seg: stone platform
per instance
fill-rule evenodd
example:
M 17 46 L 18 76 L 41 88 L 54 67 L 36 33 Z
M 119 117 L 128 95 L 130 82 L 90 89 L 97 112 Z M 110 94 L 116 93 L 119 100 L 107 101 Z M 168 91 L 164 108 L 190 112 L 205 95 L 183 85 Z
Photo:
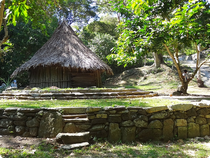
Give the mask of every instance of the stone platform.
M 140 98 L 158 96 L 158 94 L 153 92 L 148 91 L 144 91 L 137 89 L 132 89 L 134 88 L 128 89 L 124 89 L 126 88 L 120 89 L 113 89 L 109 88 L 111 89 L 82 89 L 62 90 L 49 90 L 51 91 L 44 90 L 19 90 L 3 91 L 0 95 L 0 99 L 12 99 L 31 100 L 47 100 L 56 99 L 61 100 L 80 99 L 102 99 L 121 98 Z

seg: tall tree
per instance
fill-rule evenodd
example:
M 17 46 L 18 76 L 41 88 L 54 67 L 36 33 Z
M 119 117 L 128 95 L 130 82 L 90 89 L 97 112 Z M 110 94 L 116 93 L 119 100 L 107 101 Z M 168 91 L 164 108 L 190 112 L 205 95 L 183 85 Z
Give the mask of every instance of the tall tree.
M 197 54 L 198 56 L 202 50 L 197 50 L 197 45 L 200 44 L 206 48 L 210 35 L 210 24 L 210 15 L 209 4 L 205 2 L 201 1 L 177 1 L 169 2 L 168 0 L 158 1 L 129 0 L 128 0 L 125 6 L 122 2 L 121 7 L 128 13 L 133 15 L 130 19 L 126 18 L 124 22 L 121 25 L 122 32 L 120 37 L 120 41 L 118 42 L 117 53 L 115 56 L 120 61 L 122 58 L 125 63 L 130 56 L 134 59 L 139 56 L 150 51 L 165 49 L 172 59 L 177 69 L 180 81 L 182 82 L 183 93 L 187 93 L 188 84 L 192 79 L 200 68 L 205 62 L 199 63 L 196 64 L 196 69 L 193 73 L 192 77 L 185 82 L 178 57 L 179 53 L 184 47 L 189 46 L 192 42 L 195 43 Z M 125 56 L 124 51 L 126 54 Z

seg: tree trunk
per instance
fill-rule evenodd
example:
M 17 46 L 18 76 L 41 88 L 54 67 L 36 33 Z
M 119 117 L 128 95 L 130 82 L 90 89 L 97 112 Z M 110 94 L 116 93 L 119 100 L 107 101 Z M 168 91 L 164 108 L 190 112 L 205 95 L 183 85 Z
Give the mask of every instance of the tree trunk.
M 153 52 L 154 60 L 154 64 L 156 68 L 159 68 L 161 64 L 165 63 L 164 62 L 163 60 L 163 56 L 160 52 L 159 55 L 157 52 Z
M 5 4 L 5 0 L 1 0 L 0 3 L 0 27 L 1 27 L 4 16 L 4 10 Z
M 187 94 L 188 86 L 189 82 L 184 82 L 183 80 L 182 85 L 182 90 L 183 94 Z

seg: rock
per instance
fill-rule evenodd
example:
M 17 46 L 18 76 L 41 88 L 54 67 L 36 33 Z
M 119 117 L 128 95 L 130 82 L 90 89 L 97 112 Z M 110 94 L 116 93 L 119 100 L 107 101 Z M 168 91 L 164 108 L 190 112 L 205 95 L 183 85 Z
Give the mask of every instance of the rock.
M 119 127 L 119 124 L 117 123 L 110 123 L 109 128 L 108 140 L 113 143 L 117 142 L 121 140 L 121 131 Z
M 130 118 L 130 114 L 128 113 L 124 113 L 120 116 L 122 116 L 122 119 L 123 121 L 131 119 Z
M 77 128 L 79 132 L 83 132 L 88 130 L 91 126 L 90 124 L 78 124 L 80 125 L 76 125 L 76 129 Z
M 29 132 L 30 136 L 35 136 L 33 137 L 37 136 L 38 132 L 38 128 L 34 127 L 35 128 L 29 128 Z
M 136 127 L 122 127 L 121 131 L 122 133 L 122 142 L 127 142 L 125 143 L 130 142 L 131 142 L 135 141 L 135 137 Z
M 50 138 L 55 137 L 58 133 L 62 132 L 63 126 L 63 122 L 62 115 L 58 112 L 44 112 L 44 113 L 41 120 L 38 133 L 38 136 L 44 138 Z
M 188 138 L 190 138 L 199 137 L 200 135 L 200 129 L 199 124 L 193 123 L 188 123 L 188 128 L 187 126 L 188 130 L 187 129 L 188 133 L 187 136 L 188 134 Z
M 88 132 L 82 132 L 78 133 L 61 133 L 57 134 L 56 139 L 56 140 L 58 143 L 63 142 L 65 144 L 73 144 L 77 143 L 88 142 L 90 137 L 90 133 Z
M 133 121 L 136 127 L 142 127 L 146 128 L 148 126 L 148 122 L 141 119 L 142 118 L 138 118 Z
M 203 137 L 207 135 L 209 135 L 209 125 L 207 124 L 203 125 L 201 125 L 200 128 L 200 136 Z
M 178 119 L 186 119 L 187 117 L 186 113 L 184 113 L 180 111 L 175 111 L 177 112 L 174 112 L 175 117 Z
M 25 127 L 23 126 L 17 126 L 15 127 L 15 131 L 18 135 L 22 135 L 25 131 Z
M 14 121 L 14 123 L 13 121 L 14 125 L 19 126 L 25 126 L 26 125 L 26 121 Z
M 107 119 L 101 118 L 97 119 L 93 119 L 91 122 L 91 124 L 100 124 L 108 122 L 107 121 Z
M 151 107 L 146 109 L 146 112 L 149 113 L 153 113 L 161 111 L 168 110 L 168 107 L 166 106 L 161 106 L 157 107 Z
M 38 127 L 40 122 L 40 120 L 36 117 L 34 118 L 33 119 L 26 122 L 26 126 L 29 127 Z
M 178 127 L 178 136 L 177 134 L 178 139 L 186 139 L 187 137 L 187 130 L 188 132 L 187 127 Z
M 86 109 L 88 108 L 82 107 L 72 107 L 70 108 L 61 108 L 61 110 L 62 110 L 64 115 L 69 114 L 85 114 L 86 113 Z
M 134 122 L 130 120 L 126 121 L 125 121 L 121 123 L 121 126 L 125 127 L 134 126 Z
M 90 128 L 90 131 L 99 131 L 105 128 L 105 125 L 103 124 L 99 125 L 101 124 L 97 125 L 95 125 Z
M 159 112 L 161 113 L 156 113 L 152 115 L 149 119 L 150 120 L 160 119 L 164 119 L 168 117 L 168 113 L 166 112 Z
M 175 125 L 178 126 L 184 127 L 182 126 L 187 126 L 187 120 L 183 119 L 176 119 Z
M 108 118 L 108 121 L 112 123 L 120 123 L 121 121 L 121 115 L 117 114 L 110 114 Z
M 198 115 L 208 115 L 209 113 L 208 109 L 207 108 L 203 108 L 197 111 Z
M 157 140 L 160 140 L 162 137 L 162 130 L 160 129 L 154 129 L 150 128 L 152 129 L 145 129 L 140 132 L 137 137 L 140 141 Z
M 188 123 L 193 122 L 194 123 L 195 122 L 194 117 L 189 117 L 187 120 Z
M 164 141 L 172 140 L 173 138 L 173 129 L 174 123 L 172 119 L 166 119 L 165 121 L 164 119 L 163 126 L 163 137 Z
M 196 123 L 202 125 L 207 123 L 206 118 L 201 117 L 197 117 L 196 119 Z
M 86 109 L 86 113 L 91 113 L 100 111 L 102 108 L 100 107 L 89 107 Z
M 106 130 L 102 130 L 98 131 L 91 131 L 90 133 L 91 137 L 102 138 L 107 138 L 108 134 Z
M 76 127 L 74 123 L 66 123 L 66 124 L 63 131 L 65 132 L 63 133 L 74 133 L 79 132 Z
M 74 144 L 66 145 L 61 146 L 61 149 L 70 150 L 78 148 L 83 148 L 81 147 L 89 146 L 89 143 L 88 142 L 84 142 L 82 143 L 78 143 Z
M 174 104 L 176 105 L 172 105 L 168 106 L 168 108 L 173 110 L 176 111 L 187 111 L 193 108 L 193 104 Z
M 153 120 L 155 121 L 151 121 L 148 126 L 148 128 L 162 129 L 163 127 L 163 126 L 162 122 L 158 120 Z
M 11 124 L 12 126 L 12 121 L 8 119 L 1 119 L 0 122 L 0 127 L 2 128 L 6 128 L 10 126 Z
M 107 114 L 96 114 L 96 118 L 107 118 Z
M 210 105 L 210 101 L 208 100 L 203 100 L 200 102 L 196 103 L 196 107 L 197 106 L 201 108 L 209 107 Z
M 196 110 L 194 109 L 196 108 L 193 108 L 187 111 L 187 115 L 188 117 L 192 116 L 196 116 L 197 114 Z

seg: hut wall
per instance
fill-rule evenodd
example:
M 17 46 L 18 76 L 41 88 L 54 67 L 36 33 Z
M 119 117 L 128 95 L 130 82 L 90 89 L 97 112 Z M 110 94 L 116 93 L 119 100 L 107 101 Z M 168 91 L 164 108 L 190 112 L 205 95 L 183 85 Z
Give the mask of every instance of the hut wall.
M 42 88 L 46 87 L 55 86 L 60 88 L 77 87 L 87 87 L 94 86 L 101 87 L 101 76 L 100 71 L 90 72 L 91 71 L 85 72 L 80 72 L 75 70 L 71 70 L 67 68 L 64 68 L 59 66 L 55 66 L 53 67 L 39 67 L 30 70 L 30 86 L 33 87 L 38 87 Z

